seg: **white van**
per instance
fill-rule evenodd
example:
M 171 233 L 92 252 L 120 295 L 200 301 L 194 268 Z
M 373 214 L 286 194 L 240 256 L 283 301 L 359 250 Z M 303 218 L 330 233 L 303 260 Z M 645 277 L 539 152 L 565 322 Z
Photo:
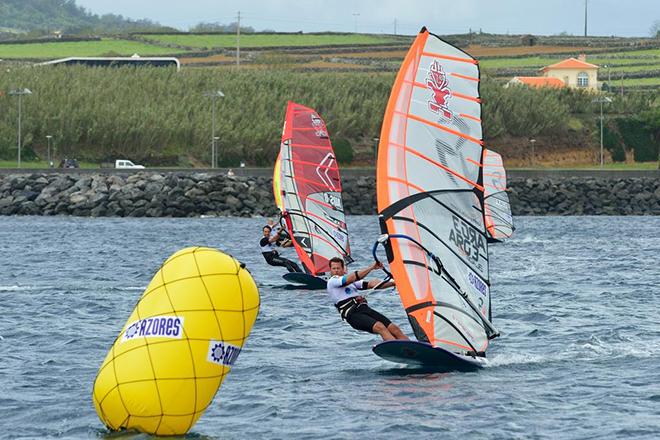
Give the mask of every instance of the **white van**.
M 142 165 L 137 165 L 132 162 L 133 161 L 127 160 L 116 160 L 115 163 L 115 168 L 130 169 L 143 169 L 146 168 Z

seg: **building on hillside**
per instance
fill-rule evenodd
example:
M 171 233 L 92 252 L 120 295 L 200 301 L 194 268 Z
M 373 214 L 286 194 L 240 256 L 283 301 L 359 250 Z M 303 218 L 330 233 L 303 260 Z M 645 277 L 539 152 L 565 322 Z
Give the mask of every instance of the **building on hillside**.
M 581 55 L 577 58 L 569 58 L 554 64 L 544 67 L 540 70 L 544 76 L 534 77 L 515 77 L 507 83 L 507 86 L 515 84 L 523 84 L 535 87 L 565 87 L 589 90 L 600 90 L 600 85 L 597 80 L 597 74 L 599 66 L 586 62 L 586 55 Z
M 137 67 L 141 66 L 158 67 L 175 67 L 179 72 L 180 68 L 180 63 L 178 59 L 174 57 L 141 57 L 137 55 L 129 57 L 71 57 L 44 62 L 37 64 L 42 66 L 53 65 L 83 65 L 93 67 L 113 67 L 132 66 Z

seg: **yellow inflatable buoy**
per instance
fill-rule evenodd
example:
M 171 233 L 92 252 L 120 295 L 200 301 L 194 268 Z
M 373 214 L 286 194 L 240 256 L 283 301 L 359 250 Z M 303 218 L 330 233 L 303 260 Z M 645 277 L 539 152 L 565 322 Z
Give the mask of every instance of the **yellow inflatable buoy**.
M 191 247 L 179 251 L 168 258 L 149 284 L 114 343 L 100 368 L 94 384 L 93 399 L 97 413 L 104 424 L 112 430 L 131 429 L 158 435 L 181 435 L 189 431 L 210 403 L 238 356 L 257 317 L 260 303 L 258 290 L 249 272 L 235 259 L 215 249 L 199 247 Z

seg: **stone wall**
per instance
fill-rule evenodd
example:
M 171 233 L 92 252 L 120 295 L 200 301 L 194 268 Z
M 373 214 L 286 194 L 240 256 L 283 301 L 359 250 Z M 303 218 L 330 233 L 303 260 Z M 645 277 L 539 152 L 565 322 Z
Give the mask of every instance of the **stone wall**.
M 109 174 L 41 173 L 0 175 L 0 215 L 60 215 L 93 216 L 170 217 L 191 217 L 203 215 L 236 216 L 272 216 L 276 214 L 272 192 L 272 178 L 265 176 L 229 176 L 218 173 L 169 172 L 146 172 Z M 514 177 L 509 179 L 513 215 L 660 215 L 660 179 L 656 177 L 623 177 L 619 178 L 575 177 Z M 371 176 L 348 175 L 343 180 L 345 210 L 349 214 L 376 214 L 375 178 Z

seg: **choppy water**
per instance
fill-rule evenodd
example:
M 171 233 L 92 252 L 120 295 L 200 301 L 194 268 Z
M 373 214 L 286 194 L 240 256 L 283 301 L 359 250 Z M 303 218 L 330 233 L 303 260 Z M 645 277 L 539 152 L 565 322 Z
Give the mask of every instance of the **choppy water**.
M 184 246 L 201 245 L 216 247 L 247 263 L 261 289 L 262 309 L 246 347 L 215 400 L 188 436 L 224 439 L 265 438 L 518 438 L 660 438 L 660 217 L 565 217 L 519 218 L 516 236 L 510 242 L 490 247 L 494 321 L 504 336 L 491 343 L 489 368 L 473 373 L 432 374 L 403 369 L 374 356 L 370 349 L 377 337 L 355 332 L 340 319 L 323 292 L 284 290 L 280 269 L 265 265 L 256 245 L 264 219 L 117 219 L 0 217 L 0 438 L 114 438 L 96 417 L 90 393 L 98 367 L 152 275 L 169 255 Z M 369 249 L 378 232 L 375 217 L 350 217 L 349 223 L 358 264 L 370 263 Z M 374 294 L 369 302 L 411 333 L 396 295 Z M 146 436 L 130 434 L 118 437 L 141 438 Z

